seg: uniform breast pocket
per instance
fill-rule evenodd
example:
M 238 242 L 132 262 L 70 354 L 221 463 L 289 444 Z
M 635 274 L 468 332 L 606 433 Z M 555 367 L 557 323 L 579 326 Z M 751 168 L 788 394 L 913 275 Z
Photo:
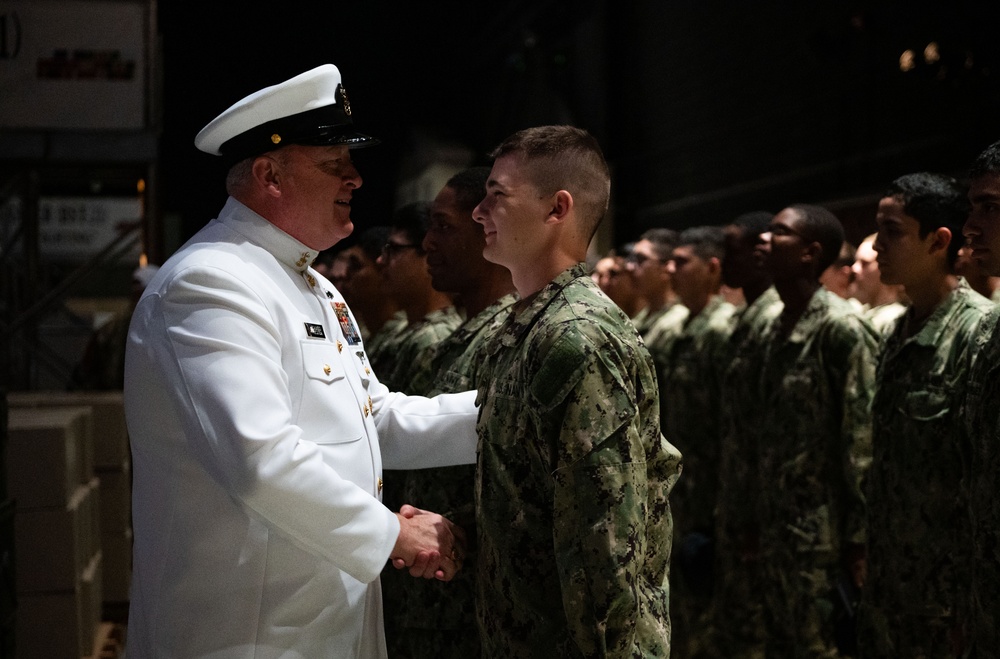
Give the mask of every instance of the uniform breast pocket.
M 917 421 L 931 421 L 941 419 L 947 416 L 951 410 L 951 399 L 943 390 L 931 388 L 923 391 L 913 391 L 906 394 L 902 401 L 901 410 L 906 416 Z
M 318 444 L 337 444 L 357 441 L 365 435 L 365 416 L 372 412 L 368 407 L 367 392 L 358 385 L 352 384 L 346 373 L 341 355 L 332 344 L 313 342 L 301 342 L 304 374 L 297 424 L 305 430 L 303 438 Z
M 805 363 L 790 371 L 783 377 L 781 386 L 783 397 L 791 403 L 815 405 L 818 396 L 820 392 L 819 377 L 819 365 L 814 363 Z
M 479 433 L 484 443 L 499 448 L 504 448 L 514 445 L 518 439 L 524 437 L 529 423 L 529 414 L 524 396 L 519 394 L 511 383 L 493 382 L 488 388 L 485 396 L 480 395 L 481 400 L 476 401 L 480 405 L 479 426 Z

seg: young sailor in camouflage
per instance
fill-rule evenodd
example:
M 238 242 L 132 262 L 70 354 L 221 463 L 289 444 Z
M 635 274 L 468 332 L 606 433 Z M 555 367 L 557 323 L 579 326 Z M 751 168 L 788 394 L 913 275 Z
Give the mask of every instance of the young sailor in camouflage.
M 853 311 L 852 305 L 819 286 L 819 276 L 839 253 L 844 232 L 837 218 L 823 208 L 798 204 L 777 214 L 765 236 L 766 261 L 785 308 L 765 332 L 760 386 L 761 396 L 759 459 L 762 588 L 769 657 L 834 657 L 855 644 L 851 608 L 838 609 L 860 583 L 866 520 L 861 481 L 871 456 L 871 410 L 877 337 L 873 328 Z
M 874 244 L 882 283 L 903 286 L 911 305 L 886 336 L 877 373 L 877 386 L 873 406 L 873 461 L 868 477 L 868 568 L 859 623 L 859 643 L 865 658 L 926 657 L 956 658 L 964 655 L 960 641 L 965 599 L 970 587 L 969 527 L 962 465 L 970 451 L 969 439 L 959 414 L 969 372 L 967 354 L 975 326 L 992 304 L 951 273 L 962 240 L 960 232 L 968 211 L 965 192 L 953 178 L 920 172 L 895 180 L 878 206 L 876 221 L 879 230 Z
M 685 477 L 672 494 L 675 545 L 672 574 L 672 650 L 675 657 L 682 658 L 696 655 L 706 634 L 707 612 L 712 590 L 712 542 L 716 496 L 718 489 L 720 394 L 734 307 L 719 296 L 724 236 L 721 227 L 696 227 L 685 230 L 680 236 L 669 260 L 669 268 L 678 296 L 689 312 L 683 325 L 665 340 L 656 344 L 648 344 L 656 365 L 661 398 L 661 429 L 685 456 Z
M 652 360 L 627 317 L 591 281 L 582 265 L 587 245 L 607 207 L 610 177 L 598 144 L 587 132 L 567 126 L 550 126 L 518 132 L 498 147 L 485 198 L 474 213 L 486 232 L 485 258 L 509 268 L 522 301 L 491 343 L 486 386 L 480 387 L 479 449 L 476 490 L 479 549 L 478 608 L 485 657 L 668 657 L 670 650 L 667 577 L 671 543 L 669 492 L 678 475 L 680 455 L 660 434 L 657 389 Z
M 1000 612 L 997 607 L 1000 597 L 1000 500 L 997 496 L 997 479 L 1000 472 L 1000 332 L 998 328 L 999 311 L 993 310 L 981 321 L 974 342 L 976 352 L 968 381 L 966 404 L 963 411 L 972 444 L 969 484 L 969 493 L 973 535 L 972 594 L 969 632 L 975 657 L 992 657 L 1000 645 Z M 991 276 L 1000 276 L 1000 142 L 996 142 L 980 154 L 972 168 L 968 195 L 971 211 L 963 231 L 972 250 L 972 258 Z

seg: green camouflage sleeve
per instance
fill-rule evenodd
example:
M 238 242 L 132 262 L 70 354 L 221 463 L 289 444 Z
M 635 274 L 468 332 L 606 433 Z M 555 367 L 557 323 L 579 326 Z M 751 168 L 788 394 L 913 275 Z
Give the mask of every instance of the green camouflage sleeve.
M 875 370 L 879 345 L 877 336 L 865 324 L 853 336 L 855 343 L 849 354 L 844 387 L 842 433 L 843 460 L 846 511 L 844 517 L 845 521 L 844 538 L 849 543 L 862 544 L 866 541 L 866 526 L 867 520 L 863 493 L 865 476 L 871 464 L 872 454 L 872 403 L 876 384 Z

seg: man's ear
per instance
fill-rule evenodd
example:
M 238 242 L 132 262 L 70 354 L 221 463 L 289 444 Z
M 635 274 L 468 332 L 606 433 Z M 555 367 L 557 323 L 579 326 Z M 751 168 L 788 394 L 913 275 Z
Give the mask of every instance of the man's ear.
M 817 273 L 823 272 L 816 267 L 823 253 L 822 245 L 817 241 L 813 241 L 804 246 L 802 254 L 802 262 L 812 264 Z
M 561 223 L 566 219 L 572 210 L 574 205 L 574 201 L 571 193 L 565 190 L 559 190 L 552 196 L 551 200 L 552 206 L 546 219 L 546 223 L 554 222 Z
M 253 177 L 258 186 L 269 196 L 277 198 L 281 196 L 281 184 L 283 176 L 280 164 L 277 160 L 265 154 L 256 158 L 252 165 L 252 171 Z
M 951 241 L 953 237 L 951 230 L 946 227 L 940 227 L 931 234 L 933 238 L 930 244 L 930 253 L 933 254 L 936 252 L 942 251 L 947 252 Z
M 711 257 L 706 261 L 708 268 L 709 273 L 713 275 L 717 275 L 721 276 L 721 260 L 717 257 Z

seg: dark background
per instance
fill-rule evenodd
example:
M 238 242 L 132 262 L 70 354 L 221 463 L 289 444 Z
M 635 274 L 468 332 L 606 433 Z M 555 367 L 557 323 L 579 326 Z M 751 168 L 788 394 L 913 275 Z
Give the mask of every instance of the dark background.
M 355 224 L 384 223 L 394 206 L 396 185 L 420 163 L 420 135 L 466 144 L 484 163 L 484 154 L 514 129 L 546 123 L 575 123 L 597 135 L 614 170 L 613 241 L 624 242 L 653 224 L 676 227 L 725 222 L 739 212 L 761 208 L 775 211 L 793 202 L 824 203 L 840 214 L 853 238 L 869 230 L 879 192 L 896 176 L 924 169 L 961 176 L 976 154 L 1000 136 L 1000 2 L 946 2 L 638 1 L 381 2 L 335 3 L 160 0 L 157 15 L 163 55 L 161 207 L 180 216 L 187 236 L 216 214 L 224 200 L 223 173 L 217 160 L 194 149 L 193 138 L 203 125 L 241 97 L 328 61 L 340 67 L 359 129 L 383 139 L 383 146 L 354 152 L 365 183 L 353 202 Z M 900 71 L 900 55 L 909 48 L 917 54 L 913 70 Z M 936 41 L 941 59 L 925 62 L 922 51 Z

